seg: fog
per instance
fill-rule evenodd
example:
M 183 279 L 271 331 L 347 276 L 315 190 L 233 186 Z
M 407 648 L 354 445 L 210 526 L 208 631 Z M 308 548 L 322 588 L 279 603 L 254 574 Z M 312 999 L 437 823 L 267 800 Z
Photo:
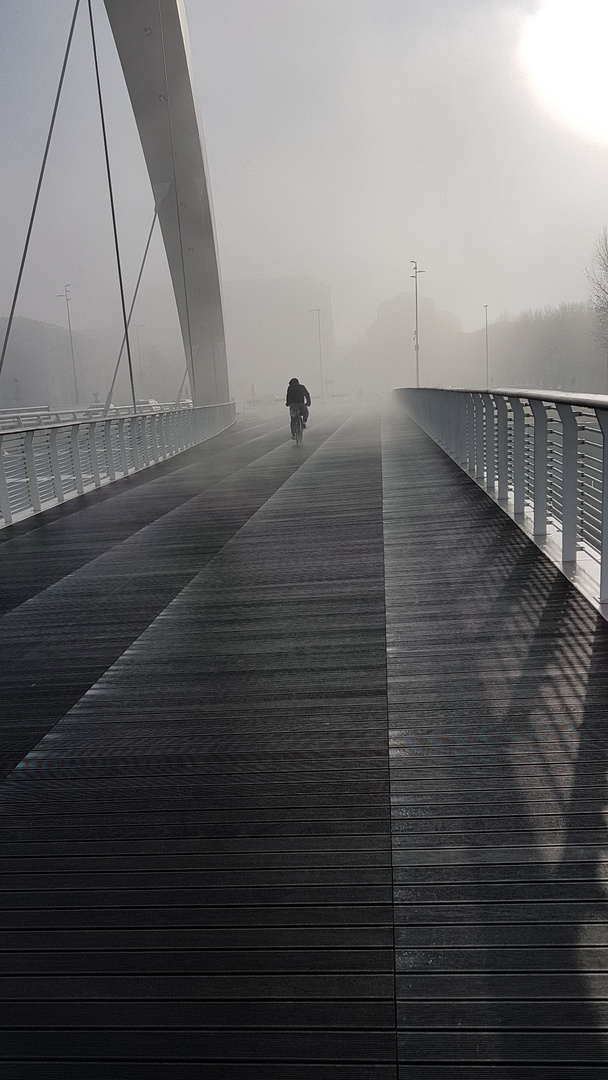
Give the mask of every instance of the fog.
M 605 4 L 586 0 L 299 0 L 186 0 L 194 74 L 207 151 L 224 293 L 231 384 L 281 394 L 292 373 L 321 390 L 315 308 L 320 310 L 325 377 L 333 387 L 409 384 L 414 380 L 412 259 L 419 264 L 421 381 L 459 385 L 484 376 L 479 343 L 487 308 L 495 345 L 507 339 L 497 327 L 527 311 L 587 302 L 586 272 L 597 236 L 608 220 L 608 107 L 603 64 L 591 51 Z M 65 284 L 70 284 L 74 334 L 112 332 L 106 368 L 111 371 L 120 341 L 120 309 L 87 19 L 82 8 L 16 315 L 66 329 Z M 2 267 L 0 317 L 9 311 L 73 6 L 72 0 L 2 0 L 3 33 L 0 45 L 4 85 L 0 105 Z M 145 167 L 102 3 L 94 3 L 126 285 L 135 281 L 153 211 Z M 160 239 L 156 236 L 133 319 L 147 396 L 162 396 L 150 379 L 162 360 L 167 372 L 161 394 L 178 389 L 185 362 Z M 78 359 L 89 394 L 108 378 L 83 347 Z M 589 357 L 572 357 L 572 365 L 590 364 L 597 382 L 576 389 L 605 389 L 591 337 L 586 331 L 575 343 L 588 342 Z M 386 324 L 387 305 L 404 309 L 387 349 L 376 326 Z M 569 36 L 558 40 L 550 20 L 560 9 L 573 20 Z

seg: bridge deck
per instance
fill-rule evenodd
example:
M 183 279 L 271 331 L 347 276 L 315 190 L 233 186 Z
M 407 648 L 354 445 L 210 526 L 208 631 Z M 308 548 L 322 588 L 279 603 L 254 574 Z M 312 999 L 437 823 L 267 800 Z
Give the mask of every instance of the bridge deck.
M 285 438 L 285 419 L 247 421 L 183 457 L 0 533 L 3 751 L 0 1004 L 2 1008 L 1 1072 L 12 1080 L 136 1080 L 153 1075 L 171 1080 L 359 1080 L 512 1077 L 540 1080 L 600 1080 L 608 1064 L 605 897 L 606 709 L 608 627 L 490 500 L 405 416 L 325 415 L 310 424 L 301 451 Z

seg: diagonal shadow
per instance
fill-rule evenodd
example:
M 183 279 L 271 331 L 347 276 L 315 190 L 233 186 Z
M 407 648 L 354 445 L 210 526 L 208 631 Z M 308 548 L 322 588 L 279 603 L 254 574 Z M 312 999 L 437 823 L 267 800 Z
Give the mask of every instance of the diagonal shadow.
M 412 971 L 424 972 L 424 963 L 444 965 L 445 977 L 406 976 L 407 997 L 402 1017 L 401 1061 L 423 1061 L 439 1077 L 465 1076 L 472 1063 L 491 1065 L 493 1077 L 513 1077 L 524 1066 L 553 1069 L 551 1076 L 565 1078 L 575 1061 L 604 1068 L 608 1055 L 594 998 L 600 985 L 589 974 L 598 957 L 588 919 L 598 920 L 600 845 L 599 831 L 604 794 L 606 740 L 598 728 L 608 673 L 607 631 L 564 577 L 447 457 L 443 466 L 457 488 L 455 511 L 468 516 L 467 537 L 478 537 L 456 556 L 447 588 L 453 606 L 445 599 L 446 583 L 432 580 L 440 561 L 432 553 L 426 562 L 427 619 L 414 615 L 412 639 L 431 625 L 435 589 L 444 591 L 444 620 L 450 631 L 433 630 L 435 673 L 428 673 L 433 690 L 426 706 L 402 710 L 401 726 L 420 762 L 434 763 L 438 782 L 427 787 L 443 836 L 432 840 L 442 857 L 438 865 L 413 867 L 402 878 L 412 886 L 397 890 L 397 903 L 428 902 L 427 918 L 438 922 L 426 928 L 428 958 L 411 949 Z M 429 827 L 429 812 L 421 797 L 417 808 L 409 795 L 404 831 Z M 449 686 L 455 670 L 448 665 L 450 638 L 457 642 L 452 651 L 467 679 Z M 430 735 L 437 737 L 439 754 L 432 757 Z

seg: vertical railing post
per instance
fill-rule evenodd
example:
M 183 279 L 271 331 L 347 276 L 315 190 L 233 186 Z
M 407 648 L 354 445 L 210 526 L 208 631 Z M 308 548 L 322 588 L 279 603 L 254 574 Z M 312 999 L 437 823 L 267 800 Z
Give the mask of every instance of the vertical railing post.
M 577 557 L 578 511 L 578 424 L 571 405 L 560 403 L 556 404 L 562 427 L 562 562 L 575 562 Z
M 118 436 L 121 464 L 122 472 L 124 476 L 128 475 L 129 469 L 124 427 L 126 419 L 121 417 L 118 421 L 117 425 L 118 429 Z
M 493 395 L 496 408 L 498 429 L 497 438 L 497 498 L 499 502 L 508 502 L 508 425 L 507 404 L 503 396 Z
M 113 482 L 116 478 L 116 471 L 115 467 L 112 440 L 112 428 L 114 421 L 111 419 L 104 421 L 103 438 L 109 479 Z
M 453 393 L 450 391 L 445 391 L 447 413 L 448 435 L 448 452 L 452 458 L 456 458 L 456 440 L 455 433 Z
M 600 571 L 600 602 L 606 602 L 608 598 L 608 411 L 597 407 L 595 411 L 602 433 L 602 505 Z
M 11 524 L 13 519 L 6 474 L 4 464 L 3 436 L 0 434 L 0 511 L 6 525 Z
M 167 421 L 166 414 L 163 414 L 159 426 L 159 434 L 161 453 L 163 460 L 168 457 L 167 432 Z
M 39 512 L 41 508 L 41 504 L 38 485 L 33 448 L 33 441 L 35 429 L 27 430 L 24 437 L 24 452 L 27 480 L 31 506 L 34 512 Z
M 154 413 L 152 417 L 150 428 L 150 450 L 153 462 L 157 462 L 160 460 L 160 456 L 158 442 L 158 433 L 159 417 L 157 413 Z
M 77 423 L 71 426 L 70 439 L 70 444 L 73 469 L 76 489 L 78 494 L 84 494 L 84 484 L 80 457 L 79 434 L 80 425 Z
M 449 441 L 449 428 L 447 408 L 447 403 L 441 391 L 434 391 L 434 409 L 436 420 L 441 436 L 441 444 L 444 449 L 447 449 Z
M 508 397 L 513 415 L 513 483 L 514 515 L 523 515 L 525 507 L 525 420 L 523 403 L 516 397 Z
M 474 474 L 476 479 L 481 481 L 485 480 L 485 456 L 484 433 L 484 404 L 482 395 L 475 393 L 472 397 L 475 416 L 475 470 Z
M 485 409 L 485 445 L 486 467 L 487 472 L 486 479 L 486 490 L 493 495 L 495 493 L 496 479 L 496 428 L 494 402 L 492 396 L 488 393 L 482 395 Z
M 49 444 L 49 449 L 53 479 L 53 484 L 55 493 L 58 503 L 64 503 L 64 498 L 63 483 L 57 445 L 57 440 L 60 429 L 55 427 L 51 429 Z
M 130 417 L 129 425 L 134 471 L 138 471 L 142 468 L 141 459 L 139 444 L 139 440 L 141 429 L 140 415 L 134 415 Z
M 425 430 L 427 426 L 426 405 L 426 398 L 423 389 L 417 390 L 417 407 L 420 419 L 420 424 Z
M 475 464 L 475 413 L 472 395 L 467 393 L 466 398 L 466 448 L 465 461 L 466 471 L 470 473 L 474 470 Z
M 96 441 L 96 436 L 97 426 L 95 421 L 91 421 L 88 426 L 88 431 L 89 449 L 92 473 L 95 487 L 101 487 L 101 481 Z
M 142 415 L 141 422 L 141 446 L 144 463 L 144 467 L 148 467 L 151 463 L 150 443 L 150 439 L 149 435 L 150 427 L 153 422 L 155 413 Z
M 457 414 L 457 462 L 464 468 L 466 468 L 467 458 L 467 396 L 463 393 L 455 393 L 455 398 Z
M 441 445 L 440 438 L 437 438 L 436 431 L 436 418 L 434 404 L 434 395 L 432 390 L 425 389 L 426 415 L 426 421 L 427 431 L 432 434 L 436 441 Z
M 537 399 L 530 398 L 529 402 L 534 418 L 534 467 L 533 471 L 534 481 L 534 493 L 533 532 L 535 536 L 546 536 L 547 530 L 547 434 L 547 413 L 543 402 Z

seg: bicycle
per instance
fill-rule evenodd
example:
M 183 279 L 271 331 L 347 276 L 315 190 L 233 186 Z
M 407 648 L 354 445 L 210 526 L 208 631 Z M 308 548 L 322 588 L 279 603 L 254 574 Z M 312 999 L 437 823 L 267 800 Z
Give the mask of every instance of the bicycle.
M 290 405 L 291 428 L 291 432 L 295 439 L 296 446 L 301 445 L 303 437 L 303 419 L 298 405 Z

